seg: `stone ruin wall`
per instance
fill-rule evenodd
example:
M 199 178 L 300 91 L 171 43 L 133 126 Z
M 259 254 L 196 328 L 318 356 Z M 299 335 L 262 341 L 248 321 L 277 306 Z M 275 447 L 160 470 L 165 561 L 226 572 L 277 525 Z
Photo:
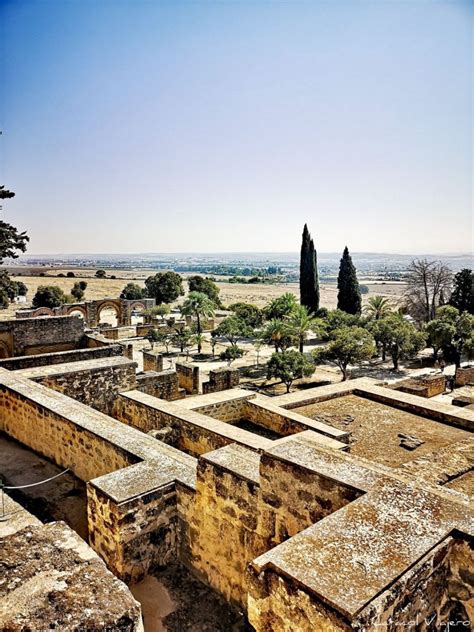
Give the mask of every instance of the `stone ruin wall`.
M 23 356 L 8 359 L 0 360 L 0 367 L 12 371 L 37 367 L 76 362 L 80 361 L 114 357 L 123 356 L 125 349 L 122 345 L 114 344 L 101 347 L 80 349 L 68 351 L 64 351 L 42 354 Z
M 209 381 L 202 383 L 203 394 L 212 393 L 234 388 L 239 384 L 240 378 L 239 369 L 223 368 L 221 369 L 211 370 L 209 373 Z
M 150 349 L 142 349 L 143 361 L 143 371 L 145 372 L 150 371 L 159 372 L 163 371 L 163 355 Z
M 462 367 L 456 369 L 455 382 L 456 386 L 460 387 L 465 385 L 474 384 L 474 366 L 470 367 Z
M 175 368 L 178 378 L 180 388 L 184 389 L 187 394 L 193 395 L 198 394 L 199 390 L 200 382 L 199 376 L 200 372 L 199 367 L 188 363 L 176 363 Z
M 444 393 L 446 389 L 446 376 L 442 375 L 432 375 L 434 376 L 418 377 L 406 379 L 389 386 L 391 389 L 418 396 L 428 398 Z
M 70 469 L 82 480 L 87 481 L 96 477 L 122 468 L 137 462 L 133 456 L 119 449 L 112 443 L 86 430 L 80 428 L 68 418 L 45 408 L 43 404 L 12 390 L 8 386 L 0 384 L 0 408 L 2 412 L 0 419 L 0 430 L 61 466 Z
M 84 322 L 80 319 L 73 316 L 60 316 L 56 317 L 20 319 L 0 322 L 0 341 L 4 350 L 3 356 L 6 357 L 30 355 L 63 351 L 79 348 L 84 338 Z
M 60 373 L 48 374 L 46 369 L 43 375 L 33 376 L 28 369 L 21 372 L 23 376 L 28 378 L 53 390 L 61 393 L 106 414 L 112 413 L 115 400 L 119 392 L 135 389 L 137 385 L 136 376 L 136 363 L 123 359 L 123 363 L 117 364 L 90 366 L 82 370 L 78 365 L 76 370 L 66 370 Z M 75 367 L 69 365 L 70 369 Z M 92 365 L 97 362 L 92 361 Z
M 167 401 L 173 401 L 181 399 L 185 397 L 184 389 L 180 389 L 179 384 L 178 377 L 175 371 L 169 370 L 158 372 L 148 370 L 147 372 L 136 376 L 136 389 L 139 391 Z
M 115 502 L 93 483 L 87 483 L 87 508 L 90 546 L 106 561 L 109 568 L 115 575 L 128 583 L 141 580 L 144 576 L 177 560 L 177 517 L 175 484 L 171 483 L 165 487 L 142 494 L 126 502 Z
M 247 569 L 252 560 L 327 516 L 352 503 L 369 489 L 371 478 L 377 480 L 389 471 L 362 460 L 329 450 L 319 452 L 309 432 L 271 442 L 263 440 L 261 449 L 250 449 L 231 442 L 222 434 L 201 427 L 203 415 L 164 403 L 155 408 L 132 401 L 136 391 L 117 396 L 115 414 L 127 424 L 139 426 L 143 432 L 162 427 L 172 426 L 186 437 L 179 449 L 198 455 L 196 482 L 184 485 L 173 473 L 168 480 L 161 474 L 171 456 L 191 470 L 197 461 L 125 426 L 118 428 L 115 440 L 110 429 L 102 431 L 102 436 L 80 426 L 80 418 L 89 409 L 75 402 L 64 415 L 52 410 L 47 403 L 63 397 L 58 393 L 33 392 L 34 402 L 22 389 L 25 384 L 9 387 L 8 382 L 15 376 L 8 376 L 0 386 L 1 429 L 64 467 L 70 467 L 83 480 L 88 481 L 88 512 L 91 543 L 120 578 L 139 579 L 152 569 L 179 559 L 231 602 L 248 611 L 251 623 L 257 631 L 308 629 L 337 631 L 378 629 L 376 625 L 389 622 L 390 613 L 396 613 L 399 622 L 409 621 L 415 611 L 424 616 L 438 609 L 439 622 L 454 608 L 468 610 L 470 570 L 473 564 L 471 545 L 457 537 L 440 543 L 352 621 L 341 613 L 326 607 L 318 597 L 273 568 Z M 295 446 L 303 455 L 307 452 L 331 462 L 340 462 L 338 472 L 359 471 L 353 483 L 345 483 L 296 459 Z M 128 489 L 128 496 L 116 497 L 106 490 L 113 482 L 119 490 Z M 100 428 L 104 422 L 100 413 L 91 412 L 95 427 Z M 152 464 L 141 463 L 138 454 L 157 459 Z M 133 445 L 135 453 L 130 453 L 117 443 Z M 238 406 L 229 408 L 235 417 Z M 110 428 L 119 422 L 109 419 Z

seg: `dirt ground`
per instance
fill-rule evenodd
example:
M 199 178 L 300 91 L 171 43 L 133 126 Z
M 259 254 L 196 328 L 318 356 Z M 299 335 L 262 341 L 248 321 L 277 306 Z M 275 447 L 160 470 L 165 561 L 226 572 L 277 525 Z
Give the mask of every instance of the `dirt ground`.
M 48 483 L 20 490 L 12 490 L 8 492 L 10 496 L 43 522 L 49 522 L 63 520 L 83 538 L 86 542 L 88 537 L 86 501 L 86 484 L 69 472 Z M 64 469 L 11 438 L 0 432 L 0 477 L 6 486 L 20 486 L 38 482 L 54 476 L 63 471 Z
M 469 433 L 461 429 L 436 422 L 427 418 L 357 396 L 350 395 L 294 409 L 294 411 L 312 418 L 318 417 L 336 428 L 351 432 L 351 453 L 391 467 L 395 467 L 442 447 L 469 437 Z M 425 443 L 413 450 L 409 450 L 400 446 L 399 433 L 414 436 Z
M 246 626 L 245 618 L 239 613 L 233 610 L 213 591 L 198 581 L 185 569 L 179 565 L 175 565 L 147 577 L 142 581 L 129 587 L 132 593 L 142 606 L 145 632 L 243 632 L 251 629 Z
M 12 318 L 17 308 L 29 306 L 34 295 L 39 285 L 48 285 L 59 286 L 66 294 L 70 293 L 75 281 L 80 280 L 86 280 L 88 284 L 85 294 L 85 300 L 91 300 L 119 296 L 126 283 L 133 282 L 144 287 L 144 280 L 150 275 L 154 274 L 157 270 L 107 270 L 107 279 L 98 279 L 94 277 L 96 269 L 74 268 L 57 269 L 16 267 L 8 268 L 9 272 L 15 274 L 15 279 L 23 282 L 28 287 L 27 304 L 11 305 L 8 309 L 0 311 L 0 320 Z M 281 284 L 232 284 L 220 279 L 217 283 L 221 291 L 220 296 L 225 307 L 236 302 L 250 302 L 262 307 L 271 300 L 280 296 L 286 292 L 290 292 L 299 297 L 299 287 L 297 283 Z M 380 283 L 360 281 L 367 286 L 370 292 L 363 295 L 363 303 L 372 295 L 380 294 L 392 300 L 395 305 L 405 290 L 404 284 L 395 282 Z M 321 284 L 321 307 L 335 308 L 337 303 L 337 287 L 333 284 Z M 74 272 L 76 278 L 69 278 L 57 277 L 59 273 L 65 274 L 69 271 Z M 116 275 L 117 279 L 111 279 L 110 275 Z M 185 279 L 190 274 L 182 274 Z M 187 283 L 183 284 L 187 291 Z M 46 276 L 40 277 L 40 272 Z M 182 300 L 176 301 L 176 305 Z

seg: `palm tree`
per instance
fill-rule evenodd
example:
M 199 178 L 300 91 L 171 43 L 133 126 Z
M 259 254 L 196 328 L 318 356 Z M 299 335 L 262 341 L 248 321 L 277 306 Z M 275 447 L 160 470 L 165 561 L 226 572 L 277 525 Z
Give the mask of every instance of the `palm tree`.
M 303 354 L 304 343 L 308 336 L 309 331 L 314 330 L 312 331 L 320 330 L 323 324 L 321 320 L 313 317 L 309 312 L 307 307 L 303 305 L 299 305 L 294 308 L 293 312 L 286 324 L 286 327 L 290 337 L 297 339 L 299 344 L 299 351 Z
M 267 344 L 274 345 L 276 353 L 280 350 L 283 351 L 292 344 L 292 339 L 286 323 L 284 321 L 276 319 L 272 319 L 265 328 L 262 334 L 262 338 Z
M 201 318 L 208 318 L 213 316 L 215 311 L 215 304 L 207 295 L 201 292 L 190 292 L 180 309 L 181 313 L 186 316 L 196 316 L 196 332 L 199 337 L 197 341 L 198 347 L 198 353 L 201 353 L 202 343 L 202 331 Z
M 378 320 L 388 315 L 392 312 L 392 308 L 389 300 L 383 296 L 378 295 L 368 298 L 368 303 L 364 307 L 364 311 L 368 314 L 369 318 L 373 318 L 374 320 Z

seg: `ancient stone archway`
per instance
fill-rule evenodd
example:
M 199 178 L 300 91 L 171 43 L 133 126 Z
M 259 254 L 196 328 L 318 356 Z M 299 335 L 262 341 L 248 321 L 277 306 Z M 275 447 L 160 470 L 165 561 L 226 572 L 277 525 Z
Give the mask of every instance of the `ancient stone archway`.
M 52 308 L 42 307 L 35 310 L 33 315 L 34 317 L 45 316 L 54 316 L 55 314 Z
M 144 316 L 143 314 L 146 310 L 146 304 L 142 301 L 133 301 L 128 304 L 128 313 L 130 316 L 130 324 L 134 325 L 143 324 L 144 322 Z
M 85 307 L 84 307 L 80 305 L 74 305 L 70 307 L 66 310 L 66 315 L 75 315 L 75 312 L 78 312 L 83 316 L 84 320 L 87 320 L 87 313 Z
M 120 326 L 123 321 L 122 307 L 119 301 L 107 300 L 100 302 L 97 306 L 97 320 L 99 325 L 101 322 L 101 316 L 104 311 L 113 311 L 116 316 L 107 318 L 104 322 L 113 326 Z

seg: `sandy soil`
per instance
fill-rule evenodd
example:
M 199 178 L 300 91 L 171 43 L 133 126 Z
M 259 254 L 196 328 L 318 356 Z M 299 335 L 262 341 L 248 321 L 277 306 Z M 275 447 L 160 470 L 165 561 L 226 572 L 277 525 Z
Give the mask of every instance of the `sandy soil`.
M 395 467 L 454 442 L 467 438 L 469 433 L 461 429 L 442 424 L 427 418 L 357 396 L 350 395 L 294 409 L 298 413 L 314 418 L 322 416 L 325 422 L 337 428 L 351 432 L 351 453 L 388 466 Z M 408 450 L 400 445 L 399 433 L 415 436 L 425 442 L 414 450 Z
M 47 522 L 63 520 L 83 538 L 86 542 L 88 537 L 86 501 L 86 485 L 69 471 L 51 482 L 21 490 L 14 490 L 8 491 L 12 498 L 43 522 Z M 11 438 L 0 432 L 0 476 L 5 484 L 11 486 L 21 486 L 41 481 L 56 475 L 64 470 L 51 461 Z
M 243 617 L 238 613 L 234 611 L 211 589 L 198 581 L 186 569 L 178 565 L 171 565 L 164 570 L 146 578 L 141 582 L 129 587 L 134 596 L 142 605 L 145 632 L 242 632 L 249 630 Z

